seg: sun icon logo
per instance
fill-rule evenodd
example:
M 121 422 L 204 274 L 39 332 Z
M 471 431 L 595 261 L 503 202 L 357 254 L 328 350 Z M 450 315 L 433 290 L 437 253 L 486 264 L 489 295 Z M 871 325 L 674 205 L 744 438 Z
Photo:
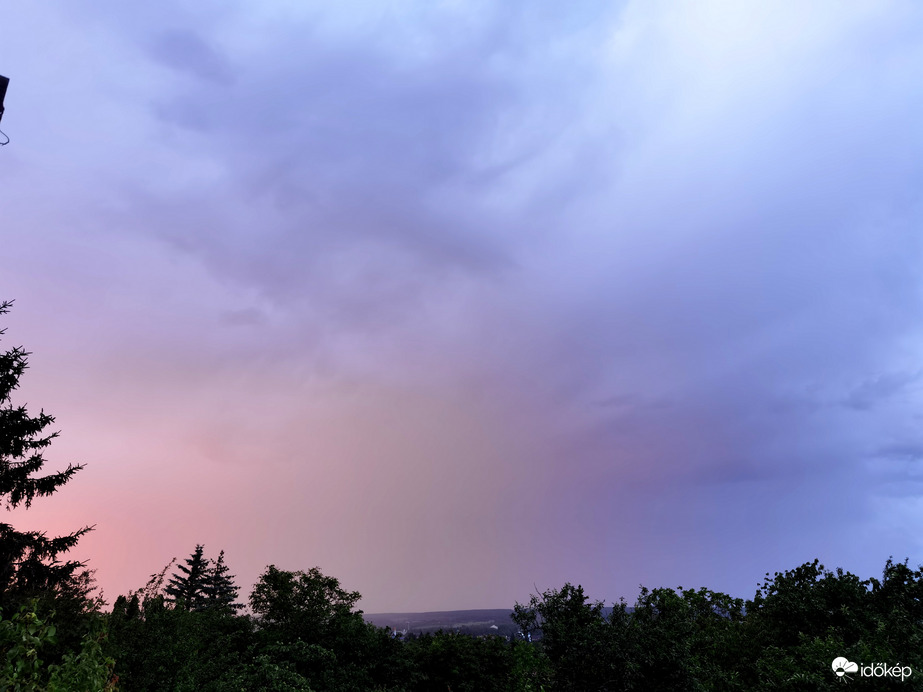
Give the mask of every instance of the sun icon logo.
M 837 677 L 844 678 L 844 676 L 848 679 L 847 673 L 854 673 L 858 672 L 858 664 L 849 661 L 844 657 L 838 657 L 832 661 L 832 668 Z

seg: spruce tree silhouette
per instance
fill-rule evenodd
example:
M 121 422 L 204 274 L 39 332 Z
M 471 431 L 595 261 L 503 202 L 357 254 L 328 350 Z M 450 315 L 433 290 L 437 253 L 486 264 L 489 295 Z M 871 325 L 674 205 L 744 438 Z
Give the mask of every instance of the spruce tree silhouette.
M 14 406 L 11 395 L 18 388 L 20 378 L 28 366 L 28 352 L 18 347 L 0 353 L 0 503 L 10 510 L 21 505 L 29 509 L 34 499 L 51 495 L 72 478 L 84 466 L 69 464 L 64 471 L 38 476 L 46 463 L 42 453 L 59 434 L 45 432 L 55 419 L 41 410 L 37 416 L 31 417 L 24 406 Z M 50 538 L 41 531 L 18 531 L 10 523 L 0 523 L 0 607 L 4 608 L 32 596 L 87 590 L 87 580 L 77 578 L 75 571 L 85 566 L 81 561 L 61 561 L 61 556 L 76 545 L 80 537 L 94 528 L 87 526 L 69 535 Z M 8 313 L 12 302 L 0 302 L 0 315 Z

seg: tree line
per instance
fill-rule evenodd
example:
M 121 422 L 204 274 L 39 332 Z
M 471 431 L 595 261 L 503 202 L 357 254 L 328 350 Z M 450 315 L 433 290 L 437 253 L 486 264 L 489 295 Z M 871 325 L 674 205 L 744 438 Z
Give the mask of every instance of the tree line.
M 464 691 L 817 690 L 845 681 L 854 689 L 923 689 L 923 569 L 889 559 L 880 578 L 862 579 L 841 569 L 831 571 L 816 561 L 765 577 L 750 600 L 705 589 L 642 588 L 632 606 L 621 600 L 610 609 L 589 599 L 580 585 L 566 584 L 515 604 L 512 617 L 521 635 L 476 637 L 450 632 L 402 637 L 365 621 L 357 605 L 361 597 L 316 567 L 292 572 L 268 565 L 250 592 L 246 610 L 223 551 L 211 560 L 200 543 L 182 563 L 171 562 L 139 589 L 119 596 L 109 609 L 95 593 L 93 574 L 84 563 L 65 559 L 89 525 L 57 538 L 0 522 L 0 689 L 23 691 L 206 691 L 245 690 L 339 692 Z M 58 433 L 47 431 L 55 419 L 42 411 L 36 416 L 11 401 L 30 355 L 19 347 L 0 353 L 0 500 L 11 509 L 54 493 L 84 467 L 76 464 L 43 476 L 44 452 Z M 0 316 L 11 306 L 0 302 Z

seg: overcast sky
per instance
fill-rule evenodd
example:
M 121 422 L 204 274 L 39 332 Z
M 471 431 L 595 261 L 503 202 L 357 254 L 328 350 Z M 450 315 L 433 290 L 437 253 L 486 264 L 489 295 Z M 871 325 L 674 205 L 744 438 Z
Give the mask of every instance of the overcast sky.
M 0 19 L 0 72 L 11 79 L 1 128 L 12 140 L 0 150 L 0 299 L 16 299 L 1 346 L 22 345 L 34 355 L 15 402 L 54 414 L 61 436 L 48 455 L 50 470 L 75 460 L 87 468 L 56 495 L 12 516 L 17 526 L 62 532 L 95 523 L 73 554 L 89 560 L 110 602 L 201 542 L 213 558 L 221 548 L 245 595 L 265 565 L 325 571 L 361 594 L 366 612 L 514 606 L 535 591 L 580 582 L 593 598 L 634 600 L 639 586 L 703 586 L 750 598 L 763 575 L 817 558 L 865 577 L 877 576 L 889 556 L 923 563 L 923 6 L 913 1 L 651 2 L 415 1 L 128 3 L 13 0 Z

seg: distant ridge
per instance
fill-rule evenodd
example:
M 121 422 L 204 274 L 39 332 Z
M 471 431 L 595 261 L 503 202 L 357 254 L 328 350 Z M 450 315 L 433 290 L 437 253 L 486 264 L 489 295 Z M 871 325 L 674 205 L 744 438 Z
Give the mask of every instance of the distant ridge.
M 476 635 L 491 634 L 510 636 L 516 633 L 518 629 L 511 619 L 513 609 L 472 609 L 470 610 L 385 613 L 363 614 L 365 620 L 379 627 L 388 627 L 399 632 L 418 634 L 433 633 L 440 630 Z

